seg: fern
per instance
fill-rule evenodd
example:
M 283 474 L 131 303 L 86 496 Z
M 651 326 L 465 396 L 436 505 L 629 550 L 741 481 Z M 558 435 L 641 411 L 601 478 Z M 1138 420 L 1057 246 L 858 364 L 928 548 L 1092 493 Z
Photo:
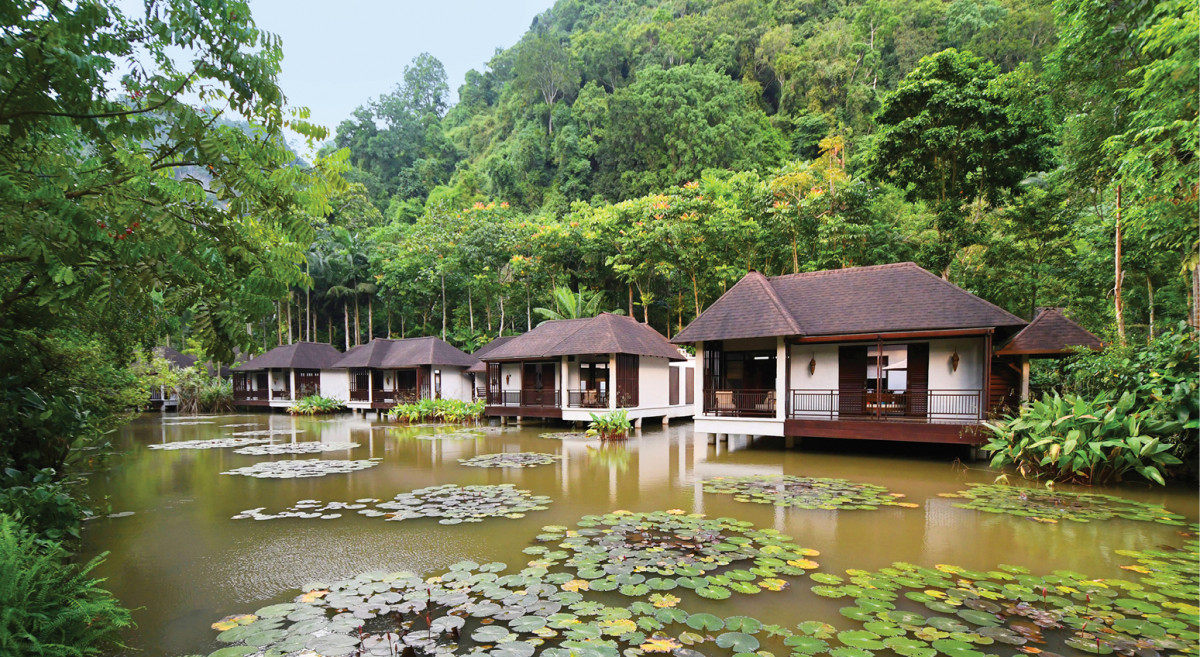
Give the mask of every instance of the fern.
M 67 553 L 56 543 L 39 542 L 15 520 L 0 513 L 0 655 L 25 655 L 51 657 L 83 657 L 100 654 L 105 646 L 119 645 L 119 631 L 132 626 L 130 615 L 101 585 L 103 580 L 92 577 L 91 573 L 102 561 L 102 555 L 81 566 L 69 563 Z

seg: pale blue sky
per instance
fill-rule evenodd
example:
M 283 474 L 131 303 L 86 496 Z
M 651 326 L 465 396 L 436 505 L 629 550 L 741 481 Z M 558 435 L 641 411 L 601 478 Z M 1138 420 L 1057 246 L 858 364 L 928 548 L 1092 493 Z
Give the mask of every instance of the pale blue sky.
M 552 6 L 554 0 L 438 0 L 420 3 L 409 0 L 251 0 L 250 4 L 257 26 L 282 37 L 285 55 L 281 83 L 291 105 L 306 106 L 312 111 L 312 121 L 328 126 L 331 131 L 359 105 L 394 88 L 404 68 L 417 55 L 427 51 L 442 61 L 446 69 L 453 98 L 469 69 L 482 69 L 497 47 L 511 47 L 529 27 L 533 17 Z

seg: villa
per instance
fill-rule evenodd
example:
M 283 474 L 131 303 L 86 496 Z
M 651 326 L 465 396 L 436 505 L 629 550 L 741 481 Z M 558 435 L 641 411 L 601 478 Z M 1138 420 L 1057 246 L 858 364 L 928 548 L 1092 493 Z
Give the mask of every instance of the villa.
M 241 406 L 263 406 L 277 408 L 289 407 L 302 398 L 315 395 L 344 400 L 348 398 L 348 384 L 345 371 L 334 369 L 333 364 L 343 355 L 327 343 L 297 342 L 292 344 L 282 345 L 233 368 L 233 391 L 235 404 Z
M 696 410 L 695 427 L 697 433 L 864 439 L 975 444 L 983 441 L 977 427 L 993 412 L 1015 405 L 1028 391 L 1028 358 L 1061 356 L 1077 345 L 1098 348 L 1099 340 L 1057 311 L 1041 314 L 1032 324 L 908 262 L 770 277 L 751 271 L 671 341 L 695 346 L 702 376 L 695 383 Z
M 164 359 L 168 362 L 168 367 L 174 370 L 181 370 L 195 365 L 198 359 L 194 356 L 186 355 L 169 346 L 159 346 L 152 349 L 155 357 Z M 177 409 L 179 401 L 177 391 L 166 386 L 159 386 L 151 390 L 149 405 L 151 409 L 164 411 Z
M 471 355 L 479 361 L 467 370 L 471 377 L 475 400 L 486 398 L 486 364 L 482 362 L 482 358 L 489 353 L 504 344 L 514 339 L 517 336 L 502 336 L 495 338 L 475 351 Z
M 472 396 L 471 378 L 465 371 L 479 361 L 435 336 L 403 339 L 376 339 L 347 351 L 331 367 L 348 373 L 348 407 L 358 410 L 387 410 L 398 404 L 411 403 L 424 399 L 452 399 L 471 402 Z
M 510 340 L 481 356 L 486 372 L 485 414 L 492 417 L 535 417 L 579 421 L 589 421 L 592 414 L 623 408 L 637 427 L 647 417 L 676 418 L 693 416 L 693 361 L 652 328 L 628 317 L 605 313 L 593 318 L 546 321 L 527 333 Z

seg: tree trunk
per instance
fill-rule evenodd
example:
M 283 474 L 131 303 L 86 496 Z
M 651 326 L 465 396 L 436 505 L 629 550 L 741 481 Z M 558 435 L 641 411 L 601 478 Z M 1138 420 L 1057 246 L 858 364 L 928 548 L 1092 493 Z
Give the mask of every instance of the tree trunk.
M 1200 262 L 1193 262 L 1191 269 L 1192 286 L 1191 289 L 1191 304 L 1190 323 L 1193 329 L 1200 329 Z
M 468 285 L 468 298 L 469 320 L 470 331 L 473 339 L 475 332 L 474 321 L 473 306 L 472 293 L 471 286 Z
M 348 302 L 344 301 L 345 334 L 345 350 L 349 352 L 350 346 L 350 328 L 349 317 Z
M 354 328 L 355 332 L 354 341 L 356 346 L 360 344 L 361 335 L 360 320 L 360 309 L 358 296 L 356 293 L 354 298 L 355 304 Z
M 445 293 L 445 278 L 443 272 L 440 277 L 441 285 L 442 326 L 441 331 L 441 338 L 444 342 L 446 338 L 447 324 L 446 291 Z
M 628 313 L 631 318 L 635 317 L 634 312 L 633 298 L 633 294 L 632 285 L 627 285 L 628 293 Z
M 1123 277 L 1122 264 L 1122 235 L 1121 231 L 1122 211 L 1122 185 L 1118 184 L 1116 194 L 1115 256 L 1114 258 L 1115 272 L 1114 299 L 1118 337 L 1122 346 L 1127 344 L 1123 311 L 1122 288 Z
M 527 312 L 527 331 L 532 330 L 531 311 L 531 296 L 529 282 L 526 278 L 526 282 Z
M 283 346 L 282 318 L 282 308 L 280 302 L 276 301 L 277 331 L 277 338 L 278 346 Z
M 490 293 L 485 296 L 485 306 L 487 325 L 487 330 L 489 333 L 493 330 L 492 317 L 490 306 Z
M 387 336 L 390 340 L 392 336 L 392 315 L 389 307 L 387 311 Z
M 368 337 L 368 342 L 374 338 L 373 325 L 373 295 L 368 300 L 369 304 L 368 311 L 368 328 L 369 332 Z
M 334 334 L 332 328 L 332 315 L 327 316 L 327 322 L 328 338 L 330 346 L 334 346 Z
M 499 336 L 502 337 L 504 328 L 505 317 L 504 298 L 503 293 L 499 293 L 499 309 L 500 313 L 499 324 Z
M 312 342 L 312 323 L 313 317 L 311 313 L 311 283 L 310 266 L 306 258 L 306 276 L 310 276 L 306 289 L 305 312 L 306 332 L 306 341 Z
M 694 318 L 699 317 L 701 311 L 698 294 L 698 286 L 695 272 L 693 269 L 691 276 L 694 300 L 695 308 L 695 314 Z
M 286 302 L 287 339 L 289 345 L 293 343 L 292 316 L 292 312 L 290 298 Z
M 1153 342 L 1155 335 L 1155 320 L 1154 297 L 1154 287 L 1150 275 L 1146 273 L 1146 281 L 1148 297 L 1148 341 Z

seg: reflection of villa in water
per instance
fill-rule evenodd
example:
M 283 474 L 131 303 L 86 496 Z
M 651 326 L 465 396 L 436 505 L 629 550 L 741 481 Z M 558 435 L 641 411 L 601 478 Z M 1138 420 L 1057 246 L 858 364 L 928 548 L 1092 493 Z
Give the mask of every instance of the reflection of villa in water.
M 982 439 L 974 429 L 992 412 L 1012 405 L 1028 394 L 1029 358 L 1064 356 L 1072 345 L 1099 346 L 1099 340 L 1055 310 L 1044 311 L 1031 324 L 909 262 L 770 277 L 751 271 L 671 341 L 695 346 L 703 375 L 695 384 L 697 433 L 851 438 L 974 444 Z

